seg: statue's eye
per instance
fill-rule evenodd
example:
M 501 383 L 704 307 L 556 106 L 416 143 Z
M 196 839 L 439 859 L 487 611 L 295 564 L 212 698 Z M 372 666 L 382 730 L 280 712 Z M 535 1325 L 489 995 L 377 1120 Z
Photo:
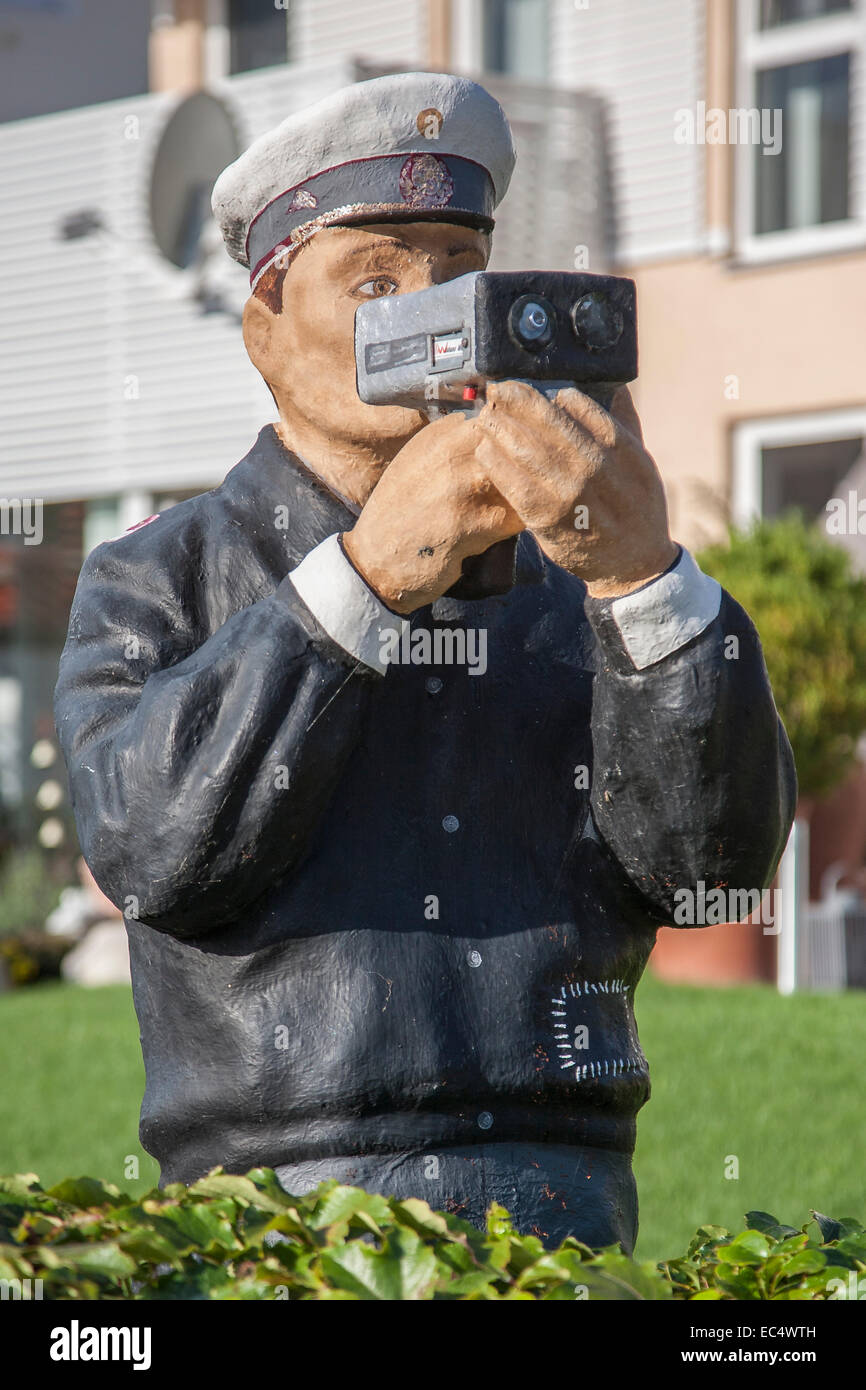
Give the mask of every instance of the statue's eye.
M 357 292 L 362 295 L 369 298 L 380 297 L 395 293 L 398 285 L 391 279 L 384 277 L 376 277 L 359 286 Z

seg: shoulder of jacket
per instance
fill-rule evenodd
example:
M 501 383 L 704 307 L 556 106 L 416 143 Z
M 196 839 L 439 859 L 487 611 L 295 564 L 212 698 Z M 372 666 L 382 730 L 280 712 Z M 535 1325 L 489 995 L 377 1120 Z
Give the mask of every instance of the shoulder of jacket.
M 173 505 L 165 511 L 152 514 L 135 523 L 120 534 L 97 545 L 86 558 L 82 572 L 117 572 L 167 568 L 173 570 L 194 560 L 204 547 L 208 537 L 213 531 L 224 527 L 228 505 L 224 483 L 215 488 Z
M 214 550 L 223 558 L 232 547 L 232 535 L 237 535 L 236 545 L 241 546 L 242 527 L 226 524 L 227 507 L 222 485 L 209 492 L 187 499 L 138 523 L 118 537 L 98 544 L 84 559 L 77 584 L 73 613 L 127 611 L 139 614 L 138 621 L 144 621 L 143 612 L 160 612 L 172 628 L 182 628 L 192 622 L 201 605 L 210 574 L 218 585 L 224 567 L 212 559 Z

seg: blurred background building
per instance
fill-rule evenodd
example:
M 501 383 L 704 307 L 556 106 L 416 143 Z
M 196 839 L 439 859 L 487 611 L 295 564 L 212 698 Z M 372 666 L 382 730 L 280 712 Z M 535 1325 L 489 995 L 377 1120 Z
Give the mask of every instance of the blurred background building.
M 497 220 L 493 266 L 607 269 L 636 278 L 642 368 L 634 396 L 667 486 L 675 536 L 694 549 L 724 533 L 725 524 L 800 506 L 811 519 L 862 481 L 866 414 L 863 331 L 866 320 L 866 0 L 406 0 L 0 0 L 0 304 L 0 521 L 14 499 L 43 501 L 43 541 L 29 545 L 6 524 L 0 537 L 0 795 L 6 836 L 74 853 L 74 833 L 53 743 L 52 694 L 78 568 L 92 546 L 172 503 L 216 485 L 249 448 L 274 406 L 243 351 L 238 318 L 248 287 L 245 273 L 227 258 L 208 211 L 212 180 L 249 142 L 295 110 L 348 83 L 392 70 L 438 67 L 479 77 L 503 104 L 515 130 L 519 164 Z M 866 852 L 866 778 L 860 774 L 812 814 L 812 896 L 829 865 L 861 866 Z M 770 972 L 773 942 L 744 928 L 729 934 L 709 968 L 729 977 Z M 782 148 L 760 124 L 760 110 L 782 113 Z M 678 971 L 676 944 L 662 943 L 659 967 Z M 846 538 L 864 569 L 866 535 Z

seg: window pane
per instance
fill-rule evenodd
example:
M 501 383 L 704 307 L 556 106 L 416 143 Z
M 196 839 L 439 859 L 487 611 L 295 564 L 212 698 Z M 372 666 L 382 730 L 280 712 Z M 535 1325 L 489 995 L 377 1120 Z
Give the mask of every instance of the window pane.
M 544 81 L 548 74 L 548 0 L 484 0 L 484 67 L 490 71 L 506 73 L 530 81 Z
M 861 437 L 839 440 L 792 446 L 769 447 L 762 449 L 763 479 L 762 512 L 766 517 L 775 517 L 793 507 L 800 508 L 808 522 L 826 518 L 826 502 L 837 494 L 846 477 L 861 454 L 864 442 Z
M 33 839 L 44 815 L 35 804 L 35 792 L 44 774 L 30 762 L 30 750 L 39 738 L 56 743 L 53 715 L 53 693 L 84 548 L 85 503 L 78 501 L 45 505 L 33 499 L 20 499 L 20 512 L 8 501 L 0 537 L 0 801 L 13 801 L 12 814 L 16 834 Z M 67 844 L 75 838 L 66 801 L 64 810 L 56 812 L 66 824 Z M 63 782 L 63 764 L 59 759 L 50 774 Z M 0 808 L 0 838 L 4 813 Z M 29 543 L 27 538 L 38 538 L 39 543 Z
M 840 55 L 762 71 L 757 74 L 757 105 L 762 109 L 781 109 L 782 150 L 775 155 L 758 148 L 754 149 L 756 219 L 756 232 L 760 234 L 842 220 L 849 215 L 848 202 L 849 90 L 849 54 Z
M 265 0 L 229 0 L 229 23 L 231 39 L 231 73 L 237 73 L 288 62 L 288 10 Z
M 784 24 L 815 18 L 852 9 L 852 0 L 761 0 L 760 11 L 760 27 L 764 29 Z
M 85 504 L 82 533 L 82 555 L 88 555 L 98 544 L 116 538 L 122 531 L 120 516 L 120 499 L 116 496 L 106 496 L 88 500 Z

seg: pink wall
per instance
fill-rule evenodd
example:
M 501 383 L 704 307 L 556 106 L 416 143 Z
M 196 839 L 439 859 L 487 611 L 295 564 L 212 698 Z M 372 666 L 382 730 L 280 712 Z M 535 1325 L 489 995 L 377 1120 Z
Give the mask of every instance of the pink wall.
M 693 549 L 721 534 L 729 498 L 731 470 L 730 434 L 733 424 L 752 418 L 861 406 L 866 402 L 863 326 L 866 322 L 866 250 L 753 268 L 733 268 L 725 261 L 706 258 L 622 270 L 637 280 L 641 375 L 633 390 L 648 445 L 666 482 L 675 537 Z M 735 376 L 739 399 L 727 399 L 724 391 Z

